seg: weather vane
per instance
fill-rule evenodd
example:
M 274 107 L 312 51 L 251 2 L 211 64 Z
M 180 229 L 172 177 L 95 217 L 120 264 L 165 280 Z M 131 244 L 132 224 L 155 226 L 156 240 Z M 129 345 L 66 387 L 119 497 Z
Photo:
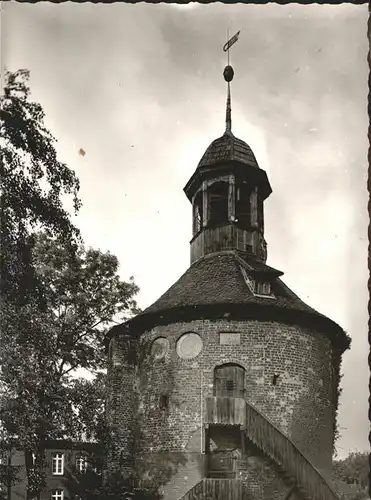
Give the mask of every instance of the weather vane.
M 228 66 L 229 64 L 229 49 L 238 41 L 240 33 L 240 31 L 238 31 L 232 38 L 227 41 L 223 47 L 223 51 L 226 52 L 227 52 L 228 58 Z
M 223 52 L 227 52 L 228 58 L 227 60 L 228 62 L 227 66 L 224 69 L 223 75 L 225 80 L 228 84 L 227 104 L 226 115 L 226 133 L 231 134 L 231 106 L 230 87 L 230 83 L 232 80 L 234 75 L 234 71 L 232 67 L 229 63 L 229 51 L 232 46 L 237 42 L 239 37 L 240 31 L 238 31 L 235 35 L 226 42 L 223 47 Z

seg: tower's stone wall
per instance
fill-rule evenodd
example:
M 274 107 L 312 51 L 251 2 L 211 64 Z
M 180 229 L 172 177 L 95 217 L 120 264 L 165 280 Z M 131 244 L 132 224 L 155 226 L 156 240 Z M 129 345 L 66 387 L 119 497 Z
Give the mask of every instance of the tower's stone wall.
M 136 415 L 137 411 L 137 370 L 135 360 L 135 346 L 132 341 L 124 337 L 117 336 L 111 339 L 109 347 L 108 367 L 107 400 L 107 422 L 110 428 L 111 434 L 110 448 L 108 451 L 107 462 L 108 470 L 113 471 L 118 469 L 127 474 L 132 474 L 134 466 L 134 456 L 137 427 Z
M 137 371 L 125 362 L 114 360 L 121 356 L 126 359 L 126 351 L 117 341 L 112 347 L 111 376 L 114 402 L 110 411 L 120 447 L 129 455 L 137 427 L 135 450 L 136 469 L 140 471 L 143 477 L 161 484 L 166 494 L 165 498 L 178 498 L 205 476 L 205 440 L 203 415 L 205 411 L 205 397 L 213 395 L 214 367 L 226 363 L 236 363 L 245 368 L 245 399 L 263 413 L 268 419 L 289 436 L 301 451 L 321 470 L 331 467 L 335 396 L 336 392 L 331 342 L 323 335 L 303 327 L 270 322 L 226 320 L 202 320 L 158 326 L 142 334 L 137 350 Z M 180 359 L 176 349 L 177 341 L 184 333 L 195 332 L 202 338 L 202 351 L 193 359 Z M 151 345 L 158 337 L 167 338 L 169 348 L 163 358 L 157 359 L 151 352 Z M 240 345 L 220 345 L 220 333 L 240 333 Z M 135 386 L 138 386 L 138 402 L 135 395 Z M 274 374 L 279 376 L 273 385 Z
M 140 424 L 142 431 L 142 451 L 163 449 L 164 445 L 170 449 L 183 450 L 195 431 L 201 427 L 204 398 L 213 395 L 214 367 L 226 363 L 238 363 L 246 369 L 246 400 L 252 404 L 291 438 L 296 445 L 320 468 L 331 466 L 335 388 L 332 363 L 332 350 L 329 340 L 319 333 L 310 331 L 306 328 L 270 322 L 217 320 L 200 320 L 187 323 L 180 323 L 157 327 L 142 334 L 141 343 L 149 343 L 158 337 L 166 337 L 171 344 L 166 358 L 156 361 L 149 355 L 144 359 L 140 369 Z M 202 352 L 195 358 L 188 360 L 181 359 L 176 353 L 176 341 L 185 332 L 199 333 L 203 342 Z M 220 345 L 219 334 L 228 332 L 240 333 L 240 345 Z M 169 395 L 168 409 L 159 410 L 159 401 L 162 394 Z M 274 375 L 279 375 L 275 387 L 273 383 Z
M 239 465 L 239 479 L 244 482 L 247 494 L 247 498 L 258 499 L 281 500 L 285 498 L 291 488 L 290 484 L 284 481 L 280 474 L 272 463 L 261 457 L 252 454 L 246 453 Z M 289 500 L 301 500 L 301 494 L 295 489 Z

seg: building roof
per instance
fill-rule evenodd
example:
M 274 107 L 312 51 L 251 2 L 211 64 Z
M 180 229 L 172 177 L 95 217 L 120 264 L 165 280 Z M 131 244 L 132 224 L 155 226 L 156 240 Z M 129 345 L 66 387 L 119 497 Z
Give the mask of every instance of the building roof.
M 89 440 L 91 441 L 77 441 L 66 439 L 48 439 L 44 441 L 43 445 L 45 449 L 60 450 L 76 450 L 93 451 L 97 450 L 100 445 L 97 441 Z M 17 442 L 13 443 L 7 443 L 4 441 L 0 441 L 0 446 L 4 449 L 8 449 L 23 450 L 23 446 L 17 444 Z
M 205 152 L 199 163 L 197 168 L 212 166 L 229 161 L 236 161 L 252 167 L 259 168 L 257 161 L 249 145 L 243 141 L 237 138 L 230 132 L 226 131 L 223 135 L 212 142 Z
M 260 320 L 272 320 L 302 324 L 318 329 L 339 347 L 342 352 L 349 347 L 350 339 L 339 325 L 306 304 L 279 278 L 281 272 L 251 258 L 246 261 L 243 255 L 236 251 L 228 251 L 207 255 L 197 261 L 155 302 L 141 313 L 124 324 L 112 328 L 109 336 L 119 333 L 139 332 L 158 324 L 169 322 L 188 320 L 205 317 L 241 317 Z M 242 266 L 250 276 L 254 275 L 254 261 L 257 274 L 261 276 L 265 275 L 267 280 L 271 281 L 271 287 L 274 297 L 257 295 L 253 293 L 247 284 L 241 270 Z
M 249 274 L 253 268 L 253 259 L 249 259 L 249 264 L 236 252 L 218 252 L 220 253 L 207 255 L 195 262 L 178 280 L 175 284 L 171 287 L 153 304 L 144 310 L 142 314 L 152 313 L 175 307 L 209 305 L 217 303 L 230 304 L 251 304 L 274 305 L 282 308 L 306 311 L 319 316 L 319 313 L 303 302 L 279 279 L 272 280 L 272 291 L 275 298 L 256 296 L 245 283 L 240 267 L 242 265 Z M 255 260 L 257 268 L 261 273 L 265 266 L 267 274 L 273 269 Z

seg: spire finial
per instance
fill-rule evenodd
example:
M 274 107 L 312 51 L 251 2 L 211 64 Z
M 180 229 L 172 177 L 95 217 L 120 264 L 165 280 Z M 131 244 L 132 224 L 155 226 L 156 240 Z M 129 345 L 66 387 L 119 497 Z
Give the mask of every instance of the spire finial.
M 227 65 L 224 71 L 224 77 L 227 82 L 228 87 L 227 88 L 227 93 L 226 114 L 226 133 L 231 133 L 231 128 L 232 124 L 231 117 L 231 101 L 230 86 L 230 82 L 233 78 L 233 76 L 234 72 L 232 67 Z
M 232 80 L 234 75 L 234 71 L 232 67 L 229 63 L 229 50 L 234 43 L 236 43 L 239 37 L 240 31 L 239 31 L 230 39 L 229 39 L 223 47 L 223 51 L 227 52 L 228 58 L 228 63 L 224 70 L 223 74 L 224 78 L 227 83 L 228 87 L 227 94 L 226 119 L 226 133 L 231 134 L 231 102 L 230 83 Z

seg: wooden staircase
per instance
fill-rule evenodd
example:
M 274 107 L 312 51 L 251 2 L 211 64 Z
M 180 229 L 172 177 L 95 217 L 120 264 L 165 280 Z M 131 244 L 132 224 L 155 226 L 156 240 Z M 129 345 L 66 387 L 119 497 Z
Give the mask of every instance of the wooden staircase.
M 220 425 L 238 425 L 243 432 L 248 443 L 252 444 L 276 469 L 288 487 L 287 493 L 284 500 L 287 500 L 295 491 L 304 500 L 338 500 L 338 497 L 322 474 L 318 471 L 289 438 L 255 408 L 244 400 L 239 398 L 210 397 L 206 398 L 206 423 Z M 247 500 L 248 494 L 243 483 L 236 479 L 220 479 L 204 478 L 179 499 L 181 500 Z
M 220 479 L 204 478 L 200 481 L 184 495 L 182 496 L 180 500 L 246 500 L 246 495 L 245 486 L 239 481 L 231 479 Z
M 290 439 L 253 406 L 242 399 L 218 397 L 207 397 L 206 404 L 206 424 L 239 425 L 243 430 L 248 442 L 252 443 L 279 471 L 281 476 L 287 484 L 297 491 L 304 500 L 338 500 L 338 496 L 324 477 L 303 454 Z

